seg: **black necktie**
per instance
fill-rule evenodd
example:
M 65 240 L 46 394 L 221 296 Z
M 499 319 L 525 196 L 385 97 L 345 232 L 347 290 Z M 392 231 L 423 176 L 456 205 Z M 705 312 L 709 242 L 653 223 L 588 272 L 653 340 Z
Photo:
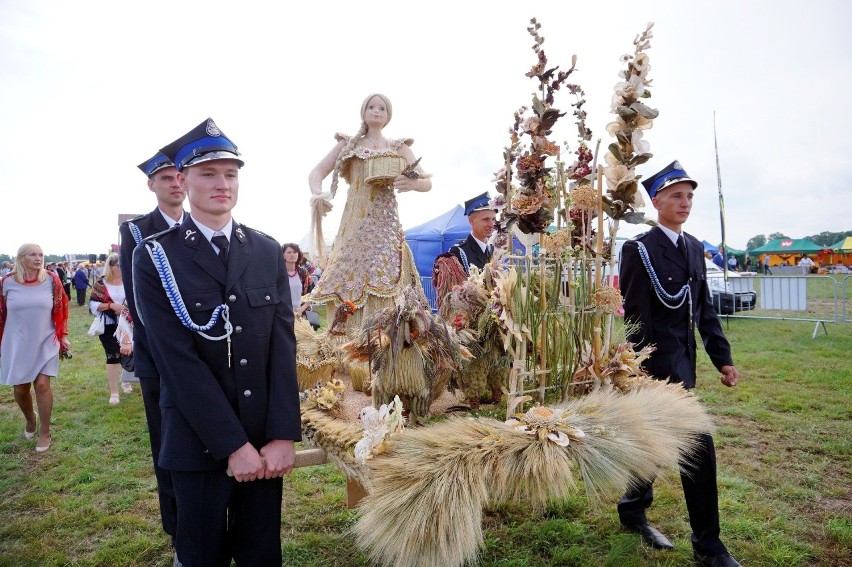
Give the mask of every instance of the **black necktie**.
M 686 249 L 685 239 L 682 234 L 678 236 L 678 248 L 684 260 L 688 261 L 687 248 Z
M 492 256 L 493 252 L 493 245 L 489 244 L 486 247 L 485 253 L 488 258 L 489 258 Z
M 227 268 L 228 262 L 228 250 L 229 244 L 228 240 L 226 236 L 220 234 L 212 237 L 212 241 L 219 249 L 218 257 L 222 261 L 223 265 Z

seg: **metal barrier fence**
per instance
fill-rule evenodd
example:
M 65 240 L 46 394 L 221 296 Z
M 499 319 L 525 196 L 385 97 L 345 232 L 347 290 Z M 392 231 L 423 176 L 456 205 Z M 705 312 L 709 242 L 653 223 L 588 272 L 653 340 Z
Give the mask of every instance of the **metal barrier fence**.
M 715 306 L 718 313 L 725 317 L 808 321 L 817 323 L 834 322 L 852 322 L 852 276 L 810 275 L 743 275 L 729 278 L 726 292 L 723 285 L 711 286 Z M 436 310 L 436 294 L 430 277 L 421 277 L 421 282 L 432 309 Z
M 429 302 L 431 308 L 433 312 L 437 312 L 436 292 L 432 284 L 432 277 L 421 276 L 420 280 L 426 296 Z

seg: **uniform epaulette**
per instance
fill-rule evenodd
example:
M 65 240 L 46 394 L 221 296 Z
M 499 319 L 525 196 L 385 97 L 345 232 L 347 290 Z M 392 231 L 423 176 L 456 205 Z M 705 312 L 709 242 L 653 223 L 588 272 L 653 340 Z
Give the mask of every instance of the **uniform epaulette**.
M 646 231 L 644 232 L 639 234 L 633 237 L 632 240 L 641 240 L 648 236 L 650 233 L 650 231 Z
M 132 218 L 126 220 L 121 223 L 121 226 L 127 226 L 128 224 L 129 223 L 140 220 L 144 217 L 145 217 L 147 213 L 146 214 L 142 214 Z
M 275 238 L 257 229 L 252 228 L 242 224 L 238 225 L 244 229 L 249 230 L 260 235 L 269 239 L 277 242 Z
M 180 225 L 175 225 L 161 232 L 155 233 L 145 238 L 141 241 L 144 242 L 155 239 L 170 232 L 178 230 L 180 227 Z

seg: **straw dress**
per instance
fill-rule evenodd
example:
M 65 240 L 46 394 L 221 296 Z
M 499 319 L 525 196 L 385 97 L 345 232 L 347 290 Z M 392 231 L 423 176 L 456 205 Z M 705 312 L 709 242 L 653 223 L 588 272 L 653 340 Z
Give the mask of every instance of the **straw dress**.
M 392 187 L 385 183 L 366 182 L 367 159 L 377 155 L 400 156 L 399 149 L 402 144 L 411 145 L 411 139 L 389 140 L 388 149 L 376 150 L 356 146 L 346 151 L 347 155 L 342 156 L 340 175 L 350 184 L 340 225 L 326 268 L 311 294 L 311 301 L 327 304 L 329 322 L 333 319 L 334 310 L 343 302 L 350 302 L 358 308 L 346 323 L 347 335 L 351 337 L 363 320 L 377 311 L 395 304 L 395 300 L 407 285 L 412 284 L 422 289 L 410 248 L 405 241 L 398 214 L 396 196 Z M 345 135 L 338 134 L 338 140 L 349 139 Z

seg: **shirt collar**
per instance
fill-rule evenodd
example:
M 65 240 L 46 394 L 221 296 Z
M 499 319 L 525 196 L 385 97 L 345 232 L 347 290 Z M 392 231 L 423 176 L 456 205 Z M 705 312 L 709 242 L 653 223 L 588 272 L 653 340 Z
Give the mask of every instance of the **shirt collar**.
M 170 228 L 174 227 L 177 223 L 178 225 L 182 222 L 183 218 L 183 214 L 181 220 L 177 221 L 176 221 L 166 214 L 160 209 L 158 207 L 158 210 L 164 219 L 166 223 L 166 225 Z
M 683 233 L 678 233 L 660 224 L 658 226 L 666 235 L 672 242 L 677 247 L 679 237 Z
M 482 251 L 482 252 L 486 252 L 487 246 L 487 242 L 479 240 L 471 233 L 471 237 L 478 243 Z
M 208 241 L 212 243 L 212 238 L 216 233 L 223 233 L 230 243 L 230 238 L 233 226 L 233 219 L 230 219 L 226 225 L 220 230 L 216 231 L 208 227 L 201 223 L 193 217 L 192 220 L 200 231 Z

